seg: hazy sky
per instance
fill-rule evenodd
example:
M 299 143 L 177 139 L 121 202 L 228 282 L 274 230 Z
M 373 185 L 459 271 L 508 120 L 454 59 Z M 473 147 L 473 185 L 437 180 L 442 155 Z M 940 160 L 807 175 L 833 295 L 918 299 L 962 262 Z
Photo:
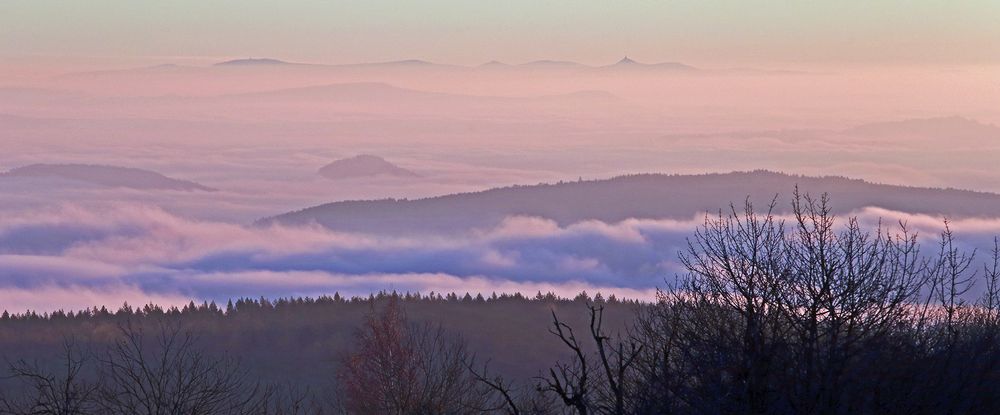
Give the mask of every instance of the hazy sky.
M 1000 0 L 732 1 L 700 0 L 351 0 L 0 0 L 0 172 L 36 163 L 77 163 L 142 168 L 219 189 L 213 193 L 106 187 L 84 181 L 31 177 L 0 177 L 0 310 L 48 309 L 154 302 L 165 304 L 248 295 L 364 294 L 382 289 L 432 291 L 554 291 L 568 296 L 585 288 L 650 299 L 653 289 L 676 271 L 676 251 L 701 219 L 693 210 L 690 219 L 634 218 L 619 223 L 587 222 L 561 225 L 544 217 L 509 217 L 499 225 L 470 226 L 463 234 L 399 235 L 342 232 L 311 226 L 250 226 L 256 219 L 338 200 L 426 197 L 518 184 L 604 178 L 629 173 L 697 173 L 765 169 L 812 175 L 839 175 L 888 183 L 1000 191 L 995 155 L 1000 149 Z M 571 60 L 592 65 L 611 64 L 625 55 L 641 62 L 680 61 L 706 70 L 690 71 L 622 65 L 584 69 L 549 65 L 471 70 L 443 66 L 381 65 L 344 68 L 297 65 L 206 66 L 224 59 L 257 57 L 330 64 L 415 59 L 472 66 L 489 61 Z M 418 179 L 326 180 L 315 173 L 325 163 L 360 154 L 375 154 L 420 174 Z M 983 247 L 1000 228 L 1000 218 L 954 218 L 953 227 Z M 934 236 L 940 218 L 864 208 L 863 217 L 907 217 Z
M 934 63 L 945 64 L 1000 63 L 1000 2 L 993 0 L 767 1 L 645 0 L 623 1 L 587 0 L 520 0 L 498 1 L 450 0 L 367 0 L 363 1 L 273 0 L 185 0 L 163 1 L 108 0 L 9 0 L 0 2 L 0 57 L 50 57 L 153 58 L 259 56 L 332 63 L 419 58 L 449 63 L 472 64 L 494 59 L 516 62 L 538 59 L 569 59 L 592 63 L 606 63 L 626 54 L 640 60 L 730 64 L 794 62 Z

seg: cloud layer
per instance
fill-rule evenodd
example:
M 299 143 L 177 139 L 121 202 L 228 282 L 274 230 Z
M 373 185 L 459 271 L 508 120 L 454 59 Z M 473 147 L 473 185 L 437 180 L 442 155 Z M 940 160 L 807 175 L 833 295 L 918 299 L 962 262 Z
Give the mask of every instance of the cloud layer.
M 318 227 L 248 227 L 224 223 L 184 219 L 148 205 L 110 204 L 99 206 L 66 205 L 51 210 L 7 215 L 0 223 L 0 302 L 10 309 L 25 305 L 48 308 L 79 306 L 81 301 L 33 301 L 26 298 L 33 291 L 43 300 L 49 292 L 76 290 L 95 294 L 82 298 L 113 305 L 129 299 L 144 298 L 166 300 L 182 298 L 223 300 L 235 296 L 319 295 L 335 292 L 363 295 L 378 290 L 457 292 L 518 291 L 528 293 L 546 290 L 569 296 L 582 290 L 612 292 L 631 297 L 649 298 L 657 284 L 673 272 L 671 262 L 679 238 L 693 227 L 692 223 L 672 221 L 628 221 L 617 224 L 585 222 L 563 227 L 542 218 L 511 217 L 493 230 L 452 237 L 428 236 L 417 239 L 334 232 Z
M 552 292 L 569 296 L 585 289 L 636 298 L 651 298 L 655 290 L 681 271 L 675 259 L 690 234 L 701 222 L 700 217 L 684 221 L 631 219 L 616 223 L 586 221 L 561 227 L 551 220 L 534 217 L 510 217 L 493 229 L 456 236 L 393 237 L 337 232 L 318 227 L 249 227 L 225 223 L 184 219 L 152 206 L 114 203 L 96 206 L 65 205 L 47 210 L 7 215 L 0 220 L 0 304 L 8 310 L 72 308 L 153 301 L 172 305 L 189 299 L 223 301 L 231 297 L 342 294 L 361 295 L 380 290 L 454 292 Z M 873 226 L 880 217 L 888 221 L 904 220 L 930 244 L 941 226 L 941 218 L 870 208 L 856 213 L 862 222 Z M 987 247 L 1000 231 L 1000 219 L 958 219 L 950 224 L 968 247 Z

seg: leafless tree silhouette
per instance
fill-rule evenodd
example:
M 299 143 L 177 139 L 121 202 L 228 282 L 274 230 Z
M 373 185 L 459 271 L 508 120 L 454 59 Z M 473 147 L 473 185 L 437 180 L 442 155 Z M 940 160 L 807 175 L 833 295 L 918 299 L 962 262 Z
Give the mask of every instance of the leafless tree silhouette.
M 630 413 L 629 409 L 634 403 L 636 390 L 632 382 L 636 363 L 642 353 L 644 346 L 633 339 L 620 336 L 611 337 L 603 331 L 604 315 L 604 307 L 600 305 L 588 304 L 589 316 L 589 339 L 593 341 L 594 353 L 588 353 L 576 336 L 572 327 L 560 320 L 554 310 L 552 314 L 553 324 L 550 330 L 571 352 L 572 359 L 570 363 L 559 362 L 549 369 L 548 376 L 540 378 L 540 389 L 555 394 L 565 406 L 582 415 L 593 413 L 618 415 Z
M 373 309 L 367 318 L 364 327 L 357 332 L 357 349 L 344 357 L 339 377 L 345 409 L 351 414 L 454 414 L 477 413 L 487 406 L 485 391 L 468 369 L 471 358 L 464 342 L 438 327 L 410 323 L 396 300 L 392 300 L 379 314 Z
M 120 327 L 121 337 L 99 359 L 99 375 L 102 381 L 98 402 L 102 413 L 117 415 L 203 414 L 248 414 L 258 408 L 260 401 L 268 392 L 257 383 L 250 381 L 247 374 L 234 359 L 208 357 L 195 345 L 196 339 L 177 325 L 165 322 L 156 326 L 154 336 L 149 336 L 144 328 L 126 322 Z
M 20 399 L 0 398 L 0 414 L 23 415 L 82 415 L 95 413 L 94 399 L 99 385 L 85 380 L 82 373 L 87 359 L 72 340 L 64 342 L 62 371 L 58 374 L 49 374 L 36 363 L 29 363 L 23 360 L 10 365 L 10 376 L 27 384 L 24 392 Z

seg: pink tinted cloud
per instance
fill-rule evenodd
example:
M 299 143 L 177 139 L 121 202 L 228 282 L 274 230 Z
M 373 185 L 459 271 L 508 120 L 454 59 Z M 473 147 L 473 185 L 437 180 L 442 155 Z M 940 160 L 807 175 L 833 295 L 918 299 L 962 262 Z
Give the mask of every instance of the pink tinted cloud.
M 512 216 L 495 228 L 458 235 L 434 235 L 425 239 L 336 232 L 314 226 L 279 226 L 257 227 L 185 219 L 153 207 L 130 204 L 109 204 L 100 208 L 67 205 L 47 212 L 29 212 L 0 218 L 0 240 L 32 226 L 73 239 L 64 247 L 63 241 L 51 241 L 56 248 L 45 254 L 3 253 L 0 257 L 0 302 L 18 307 L 66 308 L 84 304 L 116 305 L 126 298 L 130 303 L 146 299 L 165 302 L 250 296 L 321 295 L 336 292 L 361 295 L 380 290 L 455 292 L 515 291 L 530 294 L 539 291 L 571 296 L 582 290 L 610 293 L 631 298 L 652 298 L 655 288 L 680 271 L 675 254 L 703 219 L 700 215 L 689 220 L 650 220 L 630 219 L 615 223 L 587 221 L 561 226 L 545 218 Z M 891 232 L 899 219 L 923 235 L 922 242 L 932 242 L 942 227 L 942 218 L 867 207 L 854 213 L 865 226 L 874 226 L 880 217 Z M 962 218 L 950 222 L 961 241 L 970 246 L 984 246 L 1000 231 L 1000 218 Z M 80 291 L 81 297 L 68 299 L 70 291 Z

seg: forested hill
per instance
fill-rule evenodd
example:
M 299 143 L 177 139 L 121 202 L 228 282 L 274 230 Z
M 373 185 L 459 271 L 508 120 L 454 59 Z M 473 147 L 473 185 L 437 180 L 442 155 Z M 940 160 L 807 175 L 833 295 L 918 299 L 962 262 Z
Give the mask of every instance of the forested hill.
M 791 194 L 797 186 L 804 192 L 816 195 L 827 191 L 833 196 L 835 213 L 845 213 L 864 207 L 879 207 L 902 212 L 941 215 L 951 217 L 994 216 L 1000 213 L 1000 195 L 966 190 L 926 188 L 879 184 L 840 177 L 810 177 L 762 171 L 716 174 L 684 175 L 644 174 L 623 176 L 602 180 L 563 182 L 552 184 L 524 185 L 414 200 L 396 200 L 344 201 L 325 204 L 264 219 L 258 223 L 304 224 L 313 222 L 338 230 L 386 233 L 448 232 L 493 227 L 506 217 L 516 215 L 538 216 L 554 220 L 563 225 L 586 220 L 614 222 L 632 218 L 664 218 L 689 219 L 702 212 L 712 212 L 728 206 L 732 202 L 739 204 L 750 194 L 756 206 L 766 206 L 775 195 L 779 195 L 778 212 L 787 212 L 790 208 Z
M 0 310 L 0 356 L 10 361 L 56 361 L 67 338 L 79 343 L 81 347 L 98 349 L 116 339 L 119 334 L 118 326 L 126 323 L 153 330 L 163 321 L 175 323 L 195 336 L 210 355 L 238 356 L 244 367 L 260 378 L 315 389 L 327 388 L 333 381 L 338 359 L 352 347 L 355 333 L 372 310 L 383 308 L 394 294 L 381 293 L 370 297 L 345 298 L 338 295 L 317 298 L 239 299 L 228 304 L 192 303 L 182 308 L 166 308 L 154 305 L 40 314 L 11 314 Z M 564 353 L 562 343 L 548 333 L 554 310 L 566 322 L 582 330 L 587 326 L 587 304 L 595 301 L 606 308 L 605 326 L 611 332 L 625 331 L 641 303 L 583 294 L 572 299 L 540 294 L 530 298 L 517 294 L 481 295 L 432 293 L 428 295 L 399 294 L 398 299 L 409 320 L 415 324 L 440 325 L 448 334 L 462 337 L 476 355 L 492 361 L 491 367 L 503 375 L 528 380 Z

